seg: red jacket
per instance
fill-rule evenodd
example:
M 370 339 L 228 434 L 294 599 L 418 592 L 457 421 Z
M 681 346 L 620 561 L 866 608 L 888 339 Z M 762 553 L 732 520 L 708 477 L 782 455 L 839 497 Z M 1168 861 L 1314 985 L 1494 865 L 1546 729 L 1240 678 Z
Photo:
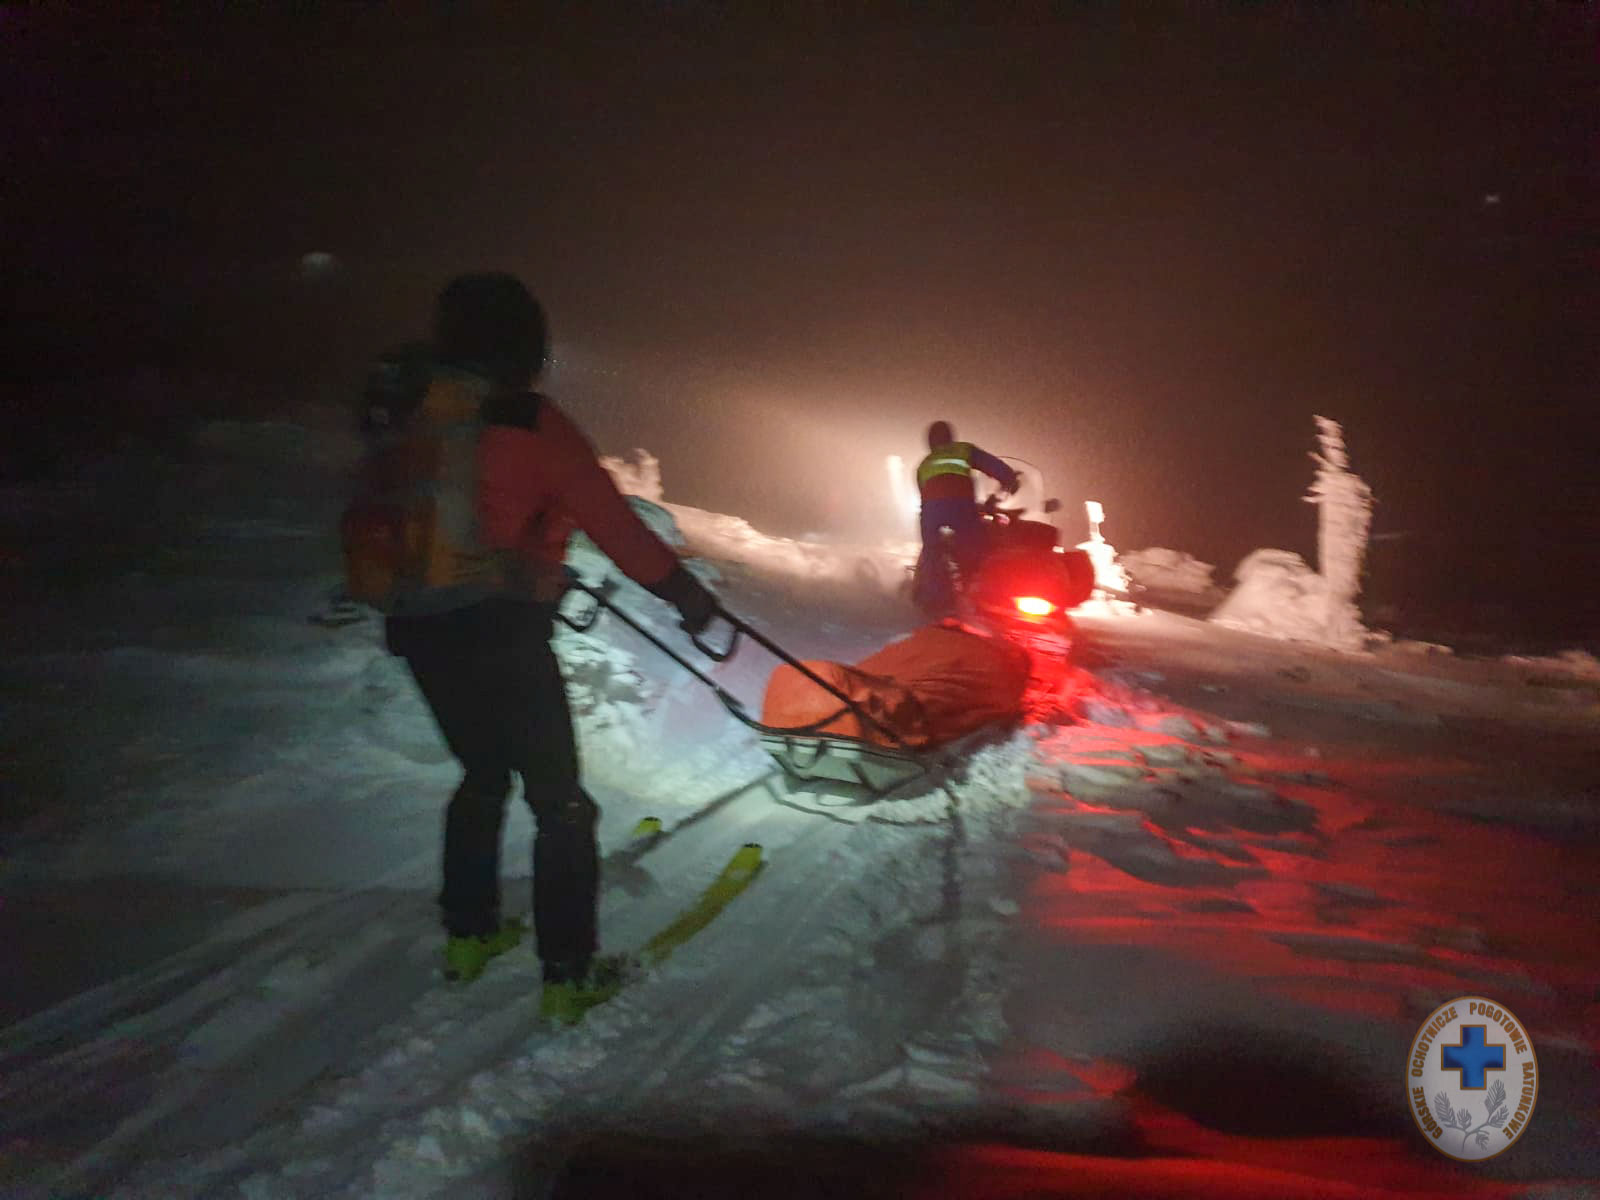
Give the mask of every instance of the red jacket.
M 535 599 L 554 600 L 560 596 L 562 559 L 573 527 L 581 528 L 622 571 L 647 588 L 661 583 L 677 564 L 677 555 L 647 528 L 598 461 L 597 451 L 576 424 L 549 399 L 527 392 L 490 401 L 485 413 L 487 423 L 478 445 L 478 533 L 487 549 L 513 551 L 528 573 Z

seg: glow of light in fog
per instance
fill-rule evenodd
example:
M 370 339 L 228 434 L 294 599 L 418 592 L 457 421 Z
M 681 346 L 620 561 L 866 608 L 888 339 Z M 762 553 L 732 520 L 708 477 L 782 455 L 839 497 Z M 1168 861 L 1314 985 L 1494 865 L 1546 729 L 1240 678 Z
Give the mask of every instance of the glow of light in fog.
M 341 268 L 340 261 L 333 254 L 323 251 L 312 251 L 301 256 L 297 266 L 298 275 L 302 281 L 316 281 L 330 278 L 338 273 Z
M 891 453 L 886 458 L 891 493 L 896 511 L 900 512 L 909 518 L 916 518 L 920 508 L 920 499 L 917 491 L 911 484 L 910 475 L 901 456 Z

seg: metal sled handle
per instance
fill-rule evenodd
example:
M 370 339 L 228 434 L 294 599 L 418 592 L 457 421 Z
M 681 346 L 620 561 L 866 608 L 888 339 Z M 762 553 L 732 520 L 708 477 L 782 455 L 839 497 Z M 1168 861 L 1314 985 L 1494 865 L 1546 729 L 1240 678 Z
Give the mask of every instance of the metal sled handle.
M 737 650 L 742 633 L 741 624 L 719 606 L 713 614 L 712 621 L 720 617 L 729 625 L 731 632 L 726 648 L 719 649 L 712 646 L 702 638 L 702 634 L 710 627 L 710 622 L 702 629 L 701 633 L 690 633 L 689 636 L 692 643 L 698 650 L 709 658 L 718 663 L 726 661 L 734 655 Z
M 734 628 L 839 701 L 864 724 L 872 727 L 906 753 L 915 755 L 916 751 L 895 731 L 876 718 L 864 707 L 841 690 L 742 620 L 730 614 L 722 614 Z M 817 724 L 832 722 L 839 713 Z
M 604 609 L 611 606 L 610 599 L 617 586 L 615 577 L 607 577 L 596 588 L 583 584 L 571 569 L 566 568 L 568 590 L 579 590 L 588 595 L 593 602 L 586 612 L 582 609 L 576 614 L 569 614 L 558 603 L 556 614 L 564 623 L 577 632 L 586 632 L 594 626 Z
M 920 759 L 916 751 L 895 731 L 887 726 L 850 697 L 738 617 L 719 607 L 716 613 L 733 628 L 734 634 L 725 650 L 708 647 L 698 637 L 691 635 L 693 643 L 716 662 L 724 661 L 735 652 L 740 635 L 746 636 L 841 702 L 845 709 L 807 727 L 812 729 L 831 722 L 847 710 L 886 737 L 904 753 Z M 749 715 L 742 705 L 714 680 L 690 663 L 610 601 L 617 581 L 609 576 L 598 588 L 584 583 L 573 573 L 569 573 L 569 586 L 590 595 L 596 606 L 581 626 L 562 613 L 562 620 L 580 632 L 592 625 L 603 608 L 609 609 L 616 617 L 714 692 L 727 711 L 743 724 L 764 733 L 792 734 L 800 731 L 766 726 Z
M 810 770 L 821 760 L 825 744 L 820 738 L 812 742 L 809 747 L 811 753 L 808 761 L 801 761 L 798 744 L 793 737 L 784 737 L 784 750 L 789 754 L 796 769 L 801 771 Z
M 568 626 L 582 633 L 593 626 L 602 611 L 609 610 L 615 617 L 713 691 L 729 713 L 746 725 L 761 727 L 744 709 L 742 704 L 708 675 L 683 657 L 615 604 L 612 598 L 617 586 L 616 577 L 608 577 L 597 586 L 588 585 L 569 570 L 567 580 L 570 589 L 583 592 L 593 600 L 593 606 L 585 613 L 573 617 L 558 609 L 558 614 Z M 737 642 L 737 630 L 727 649 L 719 652 L 702 644 L 698 638 L 692 638 L 702 651 L 720 662 L 732 654 Z M 733 619 L 719 609 L 719 613 L 732 623 Z

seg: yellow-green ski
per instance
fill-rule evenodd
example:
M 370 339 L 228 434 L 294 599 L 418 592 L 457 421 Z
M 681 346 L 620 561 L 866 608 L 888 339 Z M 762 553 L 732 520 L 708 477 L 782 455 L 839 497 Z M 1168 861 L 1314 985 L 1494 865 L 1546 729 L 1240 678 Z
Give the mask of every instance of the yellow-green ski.
M 730 902 L 744 891 L 764 867 L 763 848 L 760 844 L 748 843 L 734 853 L 716 879 L 704 890 L 696 901 L 670 924 L 659 931 L 638 952 L 638 961 L 643 966 L 653 966 L 663 961 L 676 949 L 713 921 Z
M 555 1025 L 577 1025 L 590 1009 L 611 999 L 638 976 L 638 971 L 658 964 L 712 922 L 732 900 L 743 892 L 764 867 L 762 846 L 749 842 L 733 854 L 720 873 L 687 910 L 653 936 L 637 953 L 600 956 L 593 964 L 586 980 L 546 982 L 541 995 L 540 1016 Z M 645 818 L 635 830 L 629 850 L 641 852 L 662 835 L 656 818 Z M 621 864 L 614 855 L 606 860 L 605 870 L 610 878 Z

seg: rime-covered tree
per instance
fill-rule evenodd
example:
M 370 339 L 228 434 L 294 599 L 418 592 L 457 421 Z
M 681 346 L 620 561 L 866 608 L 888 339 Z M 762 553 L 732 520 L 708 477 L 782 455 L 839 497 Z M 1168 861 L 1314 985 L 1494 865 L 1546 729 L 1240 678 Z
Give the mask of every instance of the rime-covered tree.
M 1319 516 L 1318 550 L 1319 570 L 1326 584 L 1325 636 L 1329 644 L 1345 648 L 1360 648 L 1365 631 L 1356 602 L 1375 500 L 1368 484 L 1350 470 L 1340 423 L 1316 415 L 1320 451 L 1310 453 L 1318 471 L 1305 500 L 1318 506 Z

